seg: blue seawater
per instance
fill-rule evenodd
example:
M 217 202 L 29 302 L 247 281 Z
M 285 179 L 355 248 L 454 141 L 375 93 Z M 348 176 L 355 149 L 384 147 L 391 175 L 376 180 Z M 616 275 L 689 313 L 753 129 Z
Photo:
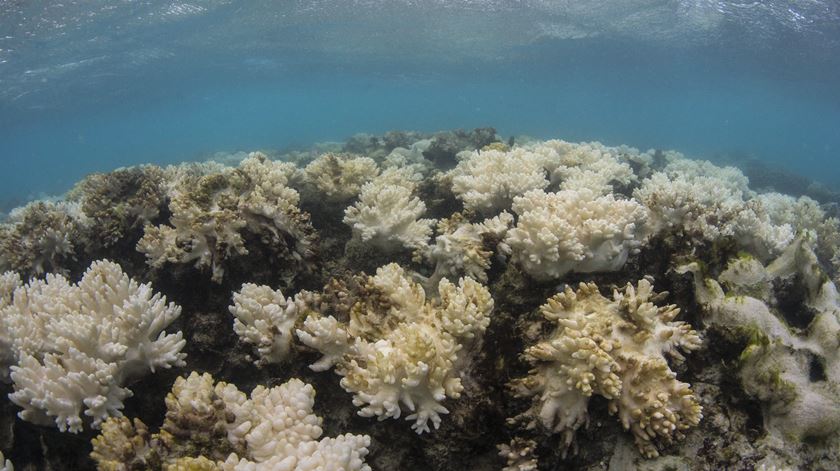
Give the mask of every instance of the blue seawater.
M 762 1 L 680 0 L 352 0 L 288 1 L 249 0 L 30 2 L 0 1 L 0 207 L 66 190 L 86 173 L 146 162 L 172 163 L 220 151 L 303 148 L 318 141 L 341 140 L 359 132 L 378 133 L 396 129 L 428 131 L 493 125 L 504 136 L 517 134 L 681 150 L 691 157 L 751 156 L 835 187 L 840 183 L 840 3 L 835 0 Z

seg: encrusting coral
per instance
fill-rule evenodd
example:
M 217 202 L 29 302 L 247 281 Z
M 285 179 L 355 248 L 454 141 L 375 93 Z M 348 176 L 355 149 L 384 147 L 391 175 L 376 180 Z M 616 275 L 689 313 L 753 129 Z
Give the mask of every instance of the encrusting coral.
M 746 345 L 740 355 L 738 375 L 747 394 L 759 400 L 763 406 L 765 426 L 770 433 L 768 439 L 777 452 L 786 453 L 784 443 L 792 441 L 798 443 L 807 439 L 836 440 L 840 427 L 840 297 L 834 284 L 822 273 L 809 236 L 805 233 L 768 266 L 743 260 L 733 260 L 720 278 L 725 281 L 726 290 L 716 281 L 703 272 L 700 264 L 694 262 L 679 267 L 679 272 L 693 274 L 697 300 L 705 310 L 704 323 L 741 345 Z M 800 306 L 801 313 L 787 313 L 777 288 L 782 282 L 798 285 L 805 294 Z
M 94 428 L 110 416 L 120 415 L 123 400 L 132 394 L 125 384 L 150 371 L 184 365 L 185 354 L 180 353 L 185 344 L 180 331 L 169 335 L 163 330 L 180 315 L 180 308 L 152 290 L 151 286 L 138 283 L 127 276 L 116 263 L 100 260 L 92 264 L 76 285 L 59 275 L 47 275 L 46 280 L 34 280 L 15 289 L 10 300 L 0 311 L 0 356 L 7 364 L 1 365 L 4 379 L 10 366 L 14 392 L 8 397 L 23 410 L 18 414 L 22 419 L 44 425 L 52 423 L 63 431 L 80 432 L 87 416 Z M 9 280 L 8 272 L 3 278 Z
M 364 291 L 349 309 L 349 319 L 343 322 L 330 315 L 310 313 L 297 333 L 302 343 L 323 353 L 323 358 L 310 367 L 316 371 L 323 371 L 335 366 L 337 373 L 342 376 L 341 387 L 354 394 L 353 404 L 361 408 L 359 415 L 366 417 L 376 416 L 381 420 L 401 417 L 404 406 L 411 412 L 405 419 L 414 421 L 412 427 L 418 434 L 429 431 L 429 424 L 437 428 L 448 409 L 442 404 L 446 398 L 458 399 L 463 389 L 460 374 L 466 360 L 467 349 L 479 339 L 489 323 L 489 315 L 493 307 L 493 300 L 484 286 L 470 278 L 461 278 L 457 285 L 443 278 L 438 285 L 439 299 L 427 300 L 423 287 L 409 279 L 404 270 L 394 263 L 377 269 L 376 275 L 368 277 L 363 286 Z
M 540 426 L 551 432 L 561 434 L 565 447 L 572 445 L 576 430 L 588 420 L 587 406 L 592 395 L 596 394 L 608 399 L 610 413 L 617 414 L 625 429 L 633 431 L 639 451 L 650 458 L 658 455 L 657 441 L 670 442 L 681 437 L 684 431 L 698 424 L 702 416 L 700 406 L 688 384 L 679 381 L 669 367 L 666 356 L 677 362 L 685 360 L 679 350 L 690 351 L 700 348 L 701 341 L 697 333 L 686 323 L 673 320 L 680 311 L 675 305 L 660 306 L 655 305 L 666 293 L 655 294 L 649 281 L 641 279 L 636 287 L 629 283 L 622 291 L 615 290 L 612 299 L 602 296 L 594 283 L 581 283 L 576 291 L 569 287 L 551 298 L 540 309 L 541 313 L 555 328 L 548 338 L 525 350 L 525 358 L 534 366 L 528 377 L 511 382 L 511 387 L 517 396 L 533 398 L 533 408 L 513 421 L 525 421 L 529 428 Z
M 100 471 L 131 469 L 161 470 L 200 469 L 230 471 L 371 471 L 364 461 L 370 444 L 369 436 L 345 434 L 334 438 L 322 438 L 322 419 L 313 414 L 315 391 L 313 387 L 297 379 L 292 379 L 281 385 L 270 388 L 258 386 L 247 396 L 233 385 L 223 382 L 215 383 L 211 375 L 193 372 L 187 377 L 178 377 L 166 399 L 166 418 L 159 432 L 151 435 L 143 422 L 137 419 L 132 422 L 125 418 L 111 418 L 103 424 L 102 433 L 94 439 L 92 456 Z
M 289 178 L 295 169 L 293 164 L 269 161 L 264 154 L 252 153 L 239 167 L 199 176 L 188 174 L 179 181 L 171 196 L 171 225 L 146 226 L 145 234 L 136 247 L 145 254 L 151 267 L 160 269 L 167 263 L 190 264 L 202 269 L 209 268 L 214 282 L 222 282 L 227 259 L 248 254 L 249 250 L 245 243 L 245 231 L 262 241 L 277 261 L 288 265 L 289 277 L 293 277 L 296 269 L 305 270 L 314 256 L 316 235 L 307 215 L 298 208 L 299 196 L 297 191 L 288 186 Z

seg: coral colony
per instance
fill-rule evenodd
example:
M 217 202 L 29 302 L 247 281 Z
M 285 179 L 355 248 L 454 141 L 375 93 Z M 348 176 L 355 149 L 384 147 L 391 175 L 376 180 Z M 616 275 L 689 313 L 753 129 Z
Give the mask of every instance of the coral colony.
M 12 212 L 0 228 L 0 376 L 19 419 L 14 428 L 54 440 L 72 433 L 94 438 L 77 463 L 102 470 L 203 470 L 552 469 L 563 464 L 592 470 L 599 459 L 621 470 L 647 461 L 689 470 L 692 460 L 716 469 L 828 469 L 840 456 L 840 299 L 835 282 L 840 266 L 840 223 L 814 200 L 755 189 L 738 169 L 685 158 L 679 153 L 550 140 L 499 140 L 492 129 L 429 134 L 392 132 L 270 158 L 259 151 L 236 159 L 161 167 L 145 165 L 89 176 L 59 200 L 33 202 Z M 27 445 L 15 436 L 4 456 L 43 464 L 61 457 L 44 445 L 40 456 L 14 451 Z M 0 470 L 14 469 L 0 453 Z

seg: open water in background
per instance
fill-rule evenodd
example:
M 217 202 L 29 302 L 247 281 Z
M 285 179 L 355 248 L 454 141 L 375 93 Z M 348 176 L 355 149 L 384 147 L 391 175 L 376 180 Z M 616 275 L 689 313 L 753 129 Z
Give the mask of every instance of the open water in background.
M 763 1 L 661 0 L 510 0 L 156 1 L 0 1 L 0 205 L 66 190 L 86 173 L 146 162 L 173 163 L 220 151 L 303 148 L 319 141 L 342 140 L 357 132 L 376 133 L 399 129 L 427 131 L 492 126 L 505 136 L 516 134 L 680 150 L 691 157 L 752 156 L 840 189 L 840 3 L 836 0 Z

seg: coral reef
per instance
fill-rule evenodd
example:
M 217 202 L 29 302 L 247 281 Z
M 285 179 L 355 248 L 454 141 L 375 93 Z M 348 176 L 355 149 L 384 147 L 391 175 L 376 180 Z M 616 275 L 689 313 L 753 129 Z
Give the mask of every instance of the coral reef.
M 792 178 L 800 194 L 779 194 L 785 176 L 760 177 L 754 186 L 739 169 L 687 158 L 676 151 L 515 137 L 503 141 L 492 128 L 425 133 L 397 131 L 289 151 L 219 153 L 200 157 L 209 160 L 161 167 L 146 165 L 90 175 L 63 197 L 34 202 L 12 211 L 0 225 L 0 375 L 0 449 L 20 469 L 187 470 L 332 469 L 375 470 L 698 469 L 834 469 L 840 458 L 840 301 L 834 281 L 840 276 L 840 226 L 838 209 Z
M 184 365 L 185 356 L 181 351 L 185 343 L 180 332 L 168 335 L 163 330 L 180 315 L 180 308 L 152 290 L 151 286 L 138 283 L 127 276 L 116 263 L 100 260 L 91 265 L 78 284 L 73 284 L 59 275 L 48 275 L 45 281 L 33 280 L 15 290 L 10 301 L 0 311 L 2 358 L 11 362 L 3 365 L 3 377 L 9 376 L 14 384 L 14 392 L 8 397 L 23 410 L 18 414 L 22 419 L 41 424 L 53 423 L 62 431 L 80 432 L 85 424 L 81 414 L 91 418 L 91 426 L 96 427 L 109 416 L 119 415 L 123 400 L 132 394 L 124 385 L 129 381 L 150 371 Z
M 323 432 L 321 426 L 322 420 L 313 413 L 315 391 L 313 387 L 297 379 L 292 379 L 281 385 L 270 388 L 258 386 L 247 396 L 233 385 L 222 382 L 215 383 L 211 375 L 193 372 L 187 377 L 178 377 L 166 399 L 167 409 L 165 421 L 159 432 L 151 435 L 144 423 L 136 418 L 133 422 L 123 417 L 110 419 L 103 424 L 102 433 L 94 439 L 92 456 L 101 471 L 128 469 L 168 470 L 199 469 L 226 471 L 272 470 L 307 471 L 323 470 L 342 471 L 371 471 L 364 461 L 370 441 L 368 436 L 346 434 L 319 440 Z
M 804 234 L 787 248 L 783 254 L 767 266 L 747 260 L 733 260 L 719 278 L 726 281 L 727 291 L 714 279 L 707 276 L 696 262 L 681 266 L 679 271 L 693 273 L 697 300 L 707 313 L 703 320 L 710 328 L 720 331 L 734 342 L 745 346 L 740 353 L 738 375 L 745 391 L 762 404 L 764 424 L 769 434 L 764 440 L 774 453 L 786 458 L 791 451 L 784 443 L 811 440 L 837 440 L 836 434 L 840 428 L 840 355 L 840 300 L 836 287 L 821 271 L 809 237 Z M 786 313 L 785 293 L 775 288 L 785 283 L 797 284 L 804 294 L 800 313 Z

